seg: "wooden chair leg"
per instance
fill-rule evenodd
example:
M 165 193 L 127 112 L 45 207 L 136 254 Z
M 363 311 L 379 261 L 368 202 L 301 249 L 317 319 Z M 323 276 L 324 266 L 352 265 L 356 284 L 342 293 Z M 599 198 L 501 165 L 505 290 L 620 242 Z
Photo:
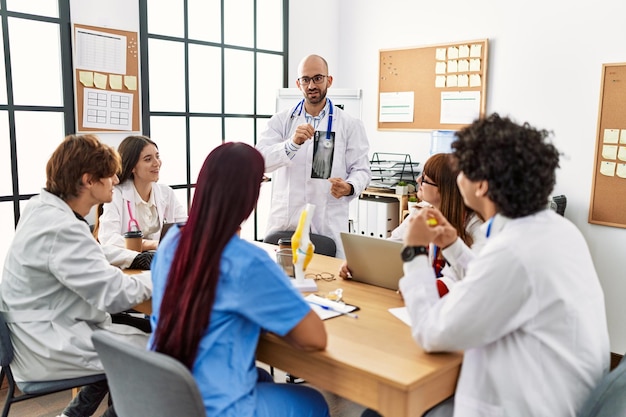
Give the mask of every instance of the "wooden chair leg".
M 72 388 L 72 399 L 76 397 L 76 396 L 80 390 L 80 388 Z

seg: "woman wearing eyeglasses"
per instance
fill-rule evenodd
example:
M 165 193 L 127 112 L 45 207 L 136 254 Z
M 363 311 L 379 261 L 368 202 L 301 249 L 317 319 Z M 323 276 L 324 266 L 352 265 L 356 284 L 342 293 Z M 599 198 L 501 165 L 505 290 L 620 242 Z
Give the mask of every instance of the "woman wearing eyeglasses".
M 439 209 L 442 213 L 455 228 L 463 241 L 474 250 L 478 250 L 482 246 L 484 238 L 478 229 L 483 222 L 477 214 L 465 205 L 456 182 L 458 172 L 452 165 L 448 153 L 440 153 L 432 156 L 425 163 L 422 174 L 418 179 L 419 188 L 416 195 L 421 201 Z M 441 297 L 448 292 L 449 287 L 464 276 L 464 267 L 448 265 L 441 252 L 441 248 L 432 245 L 429 249 L 429 256 L 438 279 L 437 285 Z M 408 224 L 409 215 L 391 234 L 388 240 L 402 241 Z M 350 278 L 350 271 L 345 261 L 340 270 L 339 275 L 344 278 Z
M 261 331 L 269 331 L 281 337 L 289 344 L 304 351 L 324 350 L 328 339 L 324 324 L 275 261 L 261 248 L 239 237 L 240 224 L 249 217 L 257 202 L 264 169 L 264 159 L 256 149 L 244 143 L 228 142 L 214 149 L 207 157 L 200 172 L 187 224 L 183 229 L 173 226 L 159 245 L 152 267 L 153 293 L 151 322 L 154 330 L 150 345 L 155 350 L 176 358 L 191 370 L 200 390 L 208 417 L 329 417 L 328 405 L 321 393 L 308 386 L 275 383 L 268 372 L 255 366 L 255 354 Z

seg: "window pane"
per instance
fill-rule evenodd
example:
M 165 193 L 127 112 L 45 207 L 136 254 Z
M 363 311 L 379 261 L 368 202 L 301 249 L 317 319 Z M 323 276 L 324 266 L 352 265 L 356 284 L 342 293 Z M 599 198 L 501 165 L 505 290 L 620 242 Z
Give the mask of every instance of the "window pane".
M 165 116 L 159 117 L 153 116 L 150 118 L 151 130 L 151 138 L 158 146 L 163 164 L 161 168 L 159 182 L 168 185 L 187 184 L 186 175 L 186 130 L 184 117 L 169 117 Z
M 161 40 L 149 39 L 149 71 L 150 111 L 185 111 L 185 82 L 184 59 L 184 44 L 180 42 L 164 41 Z
M 63 106 L 62 93 L 61 62 L 59 24 L 25 20 L 26 19 L 9 18 L 9 33 L 14 95 L 14 101 L 16 105 Z
M 221 40 L 221 0 L 188 0 L 188 35 L 190 39 L 200 40 L 219 43 Z
M 64 113 L 50 112 L 19 111 L 15 113 L 19 187 L 20 194 L 30 194 L 39 193 L 41 188 L 45 187 L 46 178 L 45 171 L 46 165 L 52 153 L 65 136 L 64 129 Z
M 229 0 L 224 2 L 224 43 L 230 45 L 253 47 L 254 43 L 253 29 L 254 29 L 254 0 Z
M 190 112 L 221 113 L 222 108 L 221 103 L 222 92 L 221 87 L 221 48 L 196 45 L 189 45 L 189 90 Z
M 147 10 L 148 32 L 152 34 L 158 34 L 184 38 L 184 0 L 147 0 Z
M 282 0 L 257 0 L 257 16 L 256 20 L 257 24 L 257 48 L 276 51 L 283 52 L 283 15 Z
M 250 118 L 225 118 L 225 133 L 224 135 L 225 141 L 234 142 L 244 142 L 254 147 L 254 133 L 253 129 L 254 125 L 254 119 Z
M 3 236 L 0 239 L 0 258 L 3 264 L 15 233 L 13 202 L 0 202 L 0 236 Z
M 36 15 L 52 17 L 58 17 L 58 0 L 7 0 L 7 10 L 11 11 L 20 12 Z
M 9 132 L 8 117 L 8 113 L 5 111 L 0 111 L 0 187 L 0 196 L 7 196 L 12 195 L 12 180 L 11 169 Z
M 254 67 L 253 52 L 225 49 L 225 89 L 224 93 L 225 97 L 225 113 L 238 114 L 253 114 L 254 100 L 253 94 L 254 90 Z
M 196 184 L 199 173 L 206 158 L 211 151 L 222 143 L 222 136 L 221 117 L 204 118 L 198 117 L 192 117 L 190 120 L 190 140 L 191 148 L 190 152 L 191 174 L 191 182 Z
M 0 76 L 0 104 L 7 104 L 8 102 L 7 94 L 6 77 L 4 76 Z M 0 48 L 0 69 L 2 70 L 2 74 L 6 74 L 6 70 L 4 58 L 4 48 Z M 2 22 L 0 22 L 0 44 L 4 44 L 2 27 Z
M 187 191 L 187 189 L 176 189 L 175 188 L 174 193 L 177 199 L 184 208 L 186 213 L 188 213 Z
M 257 56 L 257 114 L 264 114 L 271 115 L 275 112 L 276 106 L 276 102 L 277 90 L 283 87 L 283 57 L 278 55 L 263 54 L 259 53 Z

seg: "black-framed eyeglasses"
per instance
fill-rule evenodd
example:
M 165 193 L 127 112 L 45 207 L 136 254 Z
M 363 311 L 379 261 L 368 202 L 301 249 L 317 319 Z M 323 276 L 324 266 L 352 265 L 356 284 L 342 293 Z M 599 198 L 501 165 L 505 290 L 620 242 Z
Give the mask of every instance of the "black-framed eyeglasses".
M 438 185 L 433 182 L 429 181 L 425 178 L 424 173 L 423 173 L 418 177 L 418 181 L 421 186 L 423 183 L 436 187 L 438 187 Z
M 312 77 L 304 77 L 298 78 L 298 80 L 302 86 L 308 86 L 312 80 L 314 84 L 321 84 L 327 76 L 328 75 L 323 75 L 319 74 Z

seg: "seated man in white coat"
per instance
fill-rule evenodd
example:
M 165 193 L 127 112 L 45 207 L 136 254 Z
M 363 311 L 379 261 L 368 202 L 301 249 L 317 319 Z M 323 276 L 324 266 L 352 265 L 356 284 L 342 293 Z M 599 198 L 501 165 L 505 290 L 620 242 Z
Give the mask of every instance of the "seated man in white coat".
M 94 205 L 111 201 L 114 186 L 118 181 L 116 174 L 120 167 L 120 157 L 114 149 L 101 143 L 94 135 L 72 136 L 66 138 L 53 153 L 46 167 L 47 182 L 41 194 L 30 199 L 20 219 L 5 261 L 0 289 L 0 308 L 10 329 L 16 356 L 11 365 L 17 381 L 46 381 L 86 376 L 103 373 L 103 368 L 91 340 L 92 332 L 97 329 L 106 329 L 145 347 L 149 336 L 130 326 L 112 324 L 110 314 L 126 310 L 150 298 L 153 288 L 148 275 L 125 275 L 120 269 L 109 264 L 98 242 L 94 239 L 84 218 Z M 109 389 L 104 381 L 83 387 L 62 414 L 68 417 L 92 416 Z M 116 414 L 110 406 L 103 416 L 112 417 Z
M 405 275 L 399 283 L 412 322 L 412 336 L 428 352 L 465 350 L 464 359 L 454 398 L 436 407 L 427 415 L 446 416 L 520 416 L 576 416 L 586 398 L 609 368 L 610 352 L 603 293 L 585 239 L 574 224 L 546 207 L 556 180 L 555 170 L 559 164 L 559 153 L 553 145 L 547 142 L 548 132 L 531 127 L 527 123 L 520 125 L 494 114 L 461 130 L 451 146 L 460 171 L 457 182 L 466 204 L 487 220 L 482 227 L 487 239 L 482 249 L 468 265 L 464 279 L 451 288 L 447 297 L 439 298 L 432 269 L 425 251 L 431 241 L 443 248 L 445 258 L 453 264 L 473 255 L 457 237 L 456 231 L 436 209 L 424 209 L 413 219 L 406 234 L 403 254 Z M 439 225 L 429 228 L 427 221 L 434 217 Z

